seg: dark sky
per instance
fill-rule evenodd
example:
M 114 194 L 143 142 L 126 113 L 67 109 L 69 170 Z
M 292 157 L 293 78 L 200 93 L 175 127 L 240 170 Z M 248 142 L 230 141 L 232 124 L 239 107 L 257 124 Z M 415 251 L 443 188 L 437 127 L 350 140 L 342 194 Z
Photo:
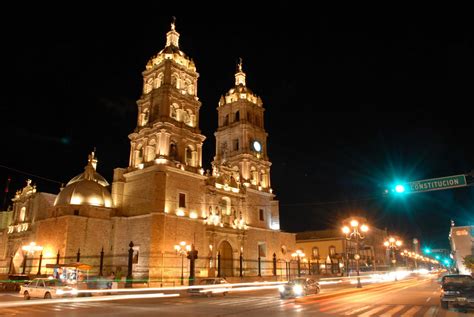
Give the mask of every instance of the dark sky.
M 461 20 L 417 17 L 373 18 L 291 14 L 289 4 L 275 4 L 272 13 L 260 14 L 247 7 L 235 7 L 215 15 L 180 14 L 180 10 L 128 5 L 111 12 L 87 8 L 54 12 L 43 7 L 31 9 L 7 29 L 2 45 L 7 57 L 3 59 L 4 92 L 0 109 L 0 166 L 0 187 L 11 176 L 10 194 L 22 187 L 26 178 L 31 177 L 41 191 L 57 193 L 60 184 L 10 170 L 14 169 L 64 183 L 82 171 L 90 151 L 96 146 L 99 159 L 98 171 L 111 182 L 114 167 L 127 167 L 129 156 L 128 134 L 135 128 L 137 111 L 136 104 L 142 90 L 142 73 L 148 60 L 164 47 L 172 16 L 177 16 L 176 30 L 181 34 L 180 48 L 195 61 L 199 73 L 198 94 L 202 103 L 200 126 L 205 137 L 203 165 L 209 169 L 214 153 L 218 99 L 233 85 L 236 60 L 242 56 L 248 86 L 263 99 L 265 110 L 265 128 L 269 134 L 268 151 L 272 165 L 272 186 L 280 202 L 281 228 L 291 232 L 340 227 L 341 219 L 349 215 L 365 215 L 371 224 L 410 239 L 417 237 L 422 243 L 434 247 L 447 247 L 450 218 L 460 225 L 474 224 L 474 187 L 470 187 L 408 195 L 401 199 L 382 195 L 385 185 L 395 179 L 416 180 L 467 173 L 474 169 L 473 65 L 474 57 L 472 24 Z M 12 16 L 20 15 L 20 11 L 11 11 Z

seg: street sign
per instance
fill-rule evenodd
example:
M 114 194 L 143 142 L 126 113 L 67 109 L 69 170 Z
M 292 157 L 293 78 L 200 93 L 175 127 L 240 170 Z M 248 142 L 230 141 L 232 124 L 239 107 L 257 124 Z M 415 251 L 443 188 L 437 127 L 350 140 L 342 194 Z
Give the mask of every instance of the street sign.
M 457 175 L 431 179 L 409 182 L 405 191 L 415 193 L 420 192 L 424 192 L 438 190 L 453 188 L 467 186 L 465 175 L 461 175 Z

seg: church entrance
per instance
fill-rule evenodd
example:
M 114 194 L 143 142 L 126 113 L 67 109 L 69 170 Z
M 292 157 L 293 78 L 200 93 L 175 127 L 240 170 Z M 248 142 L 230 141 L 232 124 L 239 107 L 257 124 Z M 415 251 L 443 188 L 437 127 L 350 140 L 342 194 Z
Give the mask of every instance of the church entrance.
M 233 275 L 233 253 L 232 248 L 229 242 L 225 241 L 223 241 L 220 245 L 218 252 L 219 252 L 220 256 L 220 276 L 223 277 L 232 277 Z

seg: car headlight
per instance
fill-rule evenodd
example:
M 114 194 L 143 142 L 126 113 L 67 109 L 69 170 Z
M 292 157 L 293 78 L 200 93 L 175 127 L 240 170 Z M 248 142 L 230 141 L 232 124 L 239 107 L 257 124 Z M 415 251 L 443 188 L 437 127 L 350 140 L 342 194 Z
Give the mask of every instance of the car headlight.
M 285 291 L 285 287 L 283 285 L 279 285 L 278 288 L 278 289 L 280 292 L 284 292 Z
M 65 292 L 61 289 L 57 289 L 59 290 L 56 290 L 56 294 L 59 295 L 63 295 L 64 293 Z
M 303 293 L 303 289 L 302 286 L 298 285 L 294 285 L 296 286 L 293 286 L 293 292 L 298 295 L 301 295 Z

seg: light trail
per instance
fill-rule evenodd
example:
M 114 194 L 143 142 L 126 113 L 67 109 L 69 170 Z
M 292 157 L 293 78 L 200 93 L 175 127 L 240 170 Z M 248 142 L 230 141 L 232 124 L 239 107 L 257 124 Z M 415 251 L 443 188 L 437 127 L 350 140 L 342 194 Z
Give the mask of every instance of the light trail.
M 171 294 L 155 293 L 153 294 L 139 294 L 117 295 L 112 296 L 90 297 L 69 298 L 53 299 L 45 299 L 22 301 L 13 301 L 0 303 L 0 308 L 15 307 L 21 307 L 39 305 L 57 304 L 64 303 L 77 303 L 90 302 L 111 301 L 120 300 L 135 299 L 154 298 L 158 298 L 179 297 L 179 294 Z

